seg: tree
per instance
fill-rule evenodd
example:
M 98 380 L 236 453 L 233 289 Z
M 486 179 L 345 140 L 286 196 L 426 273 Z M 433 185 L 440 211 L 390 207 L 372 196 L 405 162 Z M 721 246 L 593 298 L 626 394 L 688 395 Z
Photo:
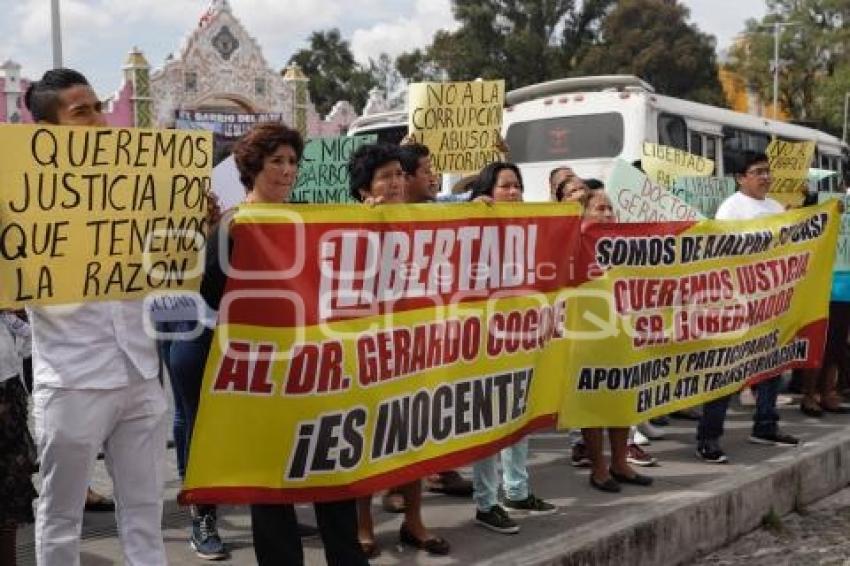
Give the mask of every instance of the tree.
M 700 31 L 695 25 L 686 23 L 690 11 L 675 0 L 621 0 L 615 8 L 605 16 L 595 42 L 584 51 L 576 68 L 577 74 L 634 74 L 651 83 L 659 93 L 716 105 L 726 105 L 718 74 L 714 38 Z
M 446 72 L 429 59 L 426 52 L 418 48 L 410 52 L 400 54 L 396 59 L 395 63 L 395 67 L 402 78 L 409 82 L 439 81 L 447 79 Z
M 310 79 L 308 87 L 311 99 L 320 114 L 327 114 L 337 101 L 346 100 L 352 103 L 356 108 L 361 109 L 367 101 L 369 90 L 377 84 L 369 70 L 365 69 L 355 61 L 348 42 L 342 39 L 338 28 L 325 31 L 319 31 L 311 33 L 308 49 L 301 49 L 292 56 L 288 63 L 296 62 Z
M 778 22 L 794 24 L 782 30 L 779 43 L 780 72 L 779 89 L 779 105 L 796 120 L 814 121 L 835 131 L 840 130 L 843 107 L 843 90 L 848 90 L 846 80 L 850 58 L 847 46 L 850 41 L 850 3 L 845 0 L 767 0 L 768 14 L 760 21 L 748 20 L 742 39 L 730 52 L 730 67 L 742 76 L 747 83 L 764 101 L 771 101 L 773 94 L 773 62 L 774 50 L 773 23 Z
M 438 31 L 431 44 L 422 55 L 407 54 L 397 60 L 405 67 L 399 71 L 407 77 L 414 72 L 407 64 L 430 64 L 434 71 L 444 73 L 450 80 L 472 80 L 479 77 L 487 79 L 504 78 L 509 89 L 561 77 L 567 74 L 574 64 L 579 46 L 596 32 L 601 17 L 616 0 L 453 0 L 453 15 L 462 25 L 454 32 Z

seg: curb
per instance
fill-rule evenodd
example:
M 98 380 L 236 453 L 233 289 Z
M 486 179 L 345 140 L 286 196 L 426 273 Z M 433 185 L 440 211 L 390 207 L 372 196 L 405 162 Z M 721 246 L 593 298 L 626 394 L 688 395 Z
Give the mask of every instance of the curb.
M 759 526 L 764 516 L 772 512 L 781 516 L 840 490 L 850 482 L 850 437 L 845 429 L 793 448 L 756 466 L 743 470 L 740 474 L 660 495 L 657 503 L 637 511 L 624 512 L 619 519 L 599 519 L 559 535 L 521 547 L 495 558 L 479 561 L 475 564 L 493 566 L 558 564 L 564 566 L 656 566 L 681 564 L 722 546 Z

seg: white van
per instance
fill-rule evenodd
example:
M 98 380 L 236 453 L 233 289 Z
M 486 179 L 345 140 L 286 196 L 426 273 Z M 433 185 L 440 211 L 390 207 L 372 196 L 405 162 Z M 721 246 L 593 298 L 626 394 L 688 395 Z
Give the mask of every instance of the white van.
M 817 148 L 812 166 L 838 171 L 848 178 L 848 146 L 838 138 L 814 129 L 657 94 L 651 85 L 634 76 L 612 75 L 561 79 L 529 86 L 507 92 L 502 134 L 510 150 L 509 159 L 519 165 L 523 174 L 526 201 L 544 201 L 549 199 L 548 175 L 558 165 L 570 165 L 580 177 L 605 180 L 615 158 L 632 162 L 640 159 L 643 141 L 650 141 L 685 150 L 715 160 L 716 175 L 726 173 L 725 163 L 734 153 L 746 150 L 764 151 L 773 136 L 792 141 L 815 140 Z M 360 118 L 352 124 L 349 133 L 377 132 L 380 139 L 396 142 L 407 132 L 407 116 L 404 110 Z M 822 182 L 821 190 L 838 190 L 845 184 L 839 176 Z

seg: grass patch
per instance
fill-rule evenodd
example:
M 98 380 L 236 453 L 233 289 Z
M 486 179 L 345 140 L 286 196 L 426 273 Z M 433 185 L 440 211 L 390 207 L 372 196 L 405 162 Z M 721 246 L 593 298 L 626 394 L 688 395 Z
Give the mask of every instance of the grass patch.
M 762 517 L 761 526 L 766 530 L 774 534 L 782 534 L 785 530 L 781 516 L 771 507 L 769 511 Z

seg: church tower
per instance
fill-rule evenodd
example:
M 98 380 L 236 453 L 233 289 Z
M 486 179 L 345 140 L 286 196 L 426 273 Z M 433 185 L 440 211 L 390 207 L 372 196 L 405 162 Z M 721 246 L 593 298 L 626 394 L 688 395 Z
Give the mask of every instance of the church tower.
M 310 102 L 308 87 L 309 80 L 297 64 L 293 62 L 285 69 L 283 76 L 283 81 L 292 85 L 292 90 L 294 93 L 294 99 L 292 119 L 292 125 L 296 129 L 305 137 L 307 136 L 308 116 L 308 109 Z
M 125 64 L 122 68 L 124 72 L 125 81 L 131 84 L 133 93 L 131 100 L 134 127 L 154 127 L 153 112 L 153 104 L 150 89 L 150 66 L 142 53 L 138 48 L 134 47 L 129 54 Z

